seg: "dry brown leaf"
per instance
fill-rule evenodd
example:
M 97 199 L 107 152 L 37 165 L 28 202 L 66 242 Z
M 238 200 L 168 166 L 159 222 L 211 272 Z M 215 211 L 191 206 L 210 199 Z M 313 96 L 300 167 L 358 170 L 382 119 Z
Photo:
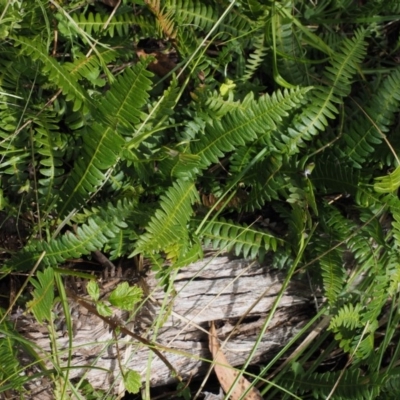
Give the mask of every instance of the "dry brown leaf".
M 209 348 L 215 363 L 214 369 L 224 393 L 227 393 L 238 375 L 238 372 L 231 367 L 221 349 L 214 324 L 212 321 L 210 329 Z M 243 395 L 252 384 L 242 376 L 241 376 L 230 395 L 230 400 L 237 400 L 241 399 L 246 400 L 262 400 L 262 396 L 256 388 L 251 388 L 247 393 L 245 397 L 242 397 Z

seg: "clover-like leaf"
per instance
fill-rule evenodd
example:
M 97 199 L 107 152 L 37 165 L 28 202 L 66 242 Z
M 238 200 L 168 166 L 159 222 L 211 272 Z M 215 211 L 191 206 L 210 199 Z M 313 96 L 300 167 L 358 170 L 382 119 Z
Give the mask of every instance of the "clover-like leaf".
M 86 288 L 89 295 L 92 299 L 92 300 L 96 301 L 99 299 L 100 295 L 100 290 L 98 285 L 96 281 L 91 280 L 87 285 L 87 287 Z
M 141 288 L 137 286 L 129 286 L 128 282 L 123 282 L 117 286 L 109 296 L 109 300 L 111 304 L 121 309 L 126 310 L 132 310 L 133 306 L 140 301 L 143 295 L 143 292 Z
M 125 389 L 130 393 L 135 394 L 139 392 L 141 385 L 141 377 L 139 373 L 133 370 L 129 370 L 124 376 L 124 381 Z
M 96 303 L 96 307 L 97 311 L 100 315 L 104 317 L 108 317 L 112 315 L 112 313 L 113 313 L 111 308 L 102 302 L 98 302 L 100 303 Z

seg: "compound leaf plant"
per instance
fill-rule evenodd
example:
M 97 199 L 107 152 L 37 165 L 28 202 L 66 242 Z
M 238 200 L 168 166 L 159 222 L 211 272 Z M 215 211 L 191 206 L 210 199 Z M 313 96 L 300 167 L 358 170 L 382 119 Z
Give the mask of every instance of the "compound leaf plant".
M 37 265 L 40 291 L 54 278 L 51 271 L 68 259 L 87 256 L 96 249 L 106 252 L 112 260 L 140 255 L 154 261 L 160 279 L 202 257 L 204 248 L 233 252 L 238 256 L 262 259 L 267 252 L 273 256 L 272 265 L 287 271 L 302 251 L 296 269 L 322 288 L 324 313 L 330 320 L 325 337 L 349 356 L 344 371 L 294 367 L 274 380 L 299 396 L 345 398 L 396 398 L 400 391 L 399 378 L 398 301 L 400 277 L 400 203 L 397 192 L 400 185 L 399 141 L 400 79 L 400 2 L 373 0 L 272 1 L 206 0 L 131 0 L 113 1 L 65 0 L 1 0 L 0 7 L 0 211 L 3 223 L 10 219 L 23 227 L 17 247 L 2 245 L 1 279 L 13 273 L 26 273 Z M 0 361 L 0 382 L 6 382 L 20 368 L 14 356 L 12 327 L 2 308 L 0 347 Z M 270 387 L 264 396 L 277 396 Z

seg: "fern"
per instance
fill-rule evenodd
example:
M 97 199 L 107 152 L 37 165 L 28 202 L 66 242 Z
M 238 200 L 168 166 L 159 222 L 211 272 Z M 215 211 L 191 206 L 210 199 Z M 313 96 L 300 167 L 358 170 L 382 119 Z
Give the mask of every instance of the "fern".
M 169 86 L 164 92 L 160 99 L 149 107 L 149 114 L 150 118 L 148 121 L 152 123 L 153 127 L 157 125 L 164 121 L 168 117 L 174 114 L 174 109 L 178 101 L 180 94 L 180 90 L 178 86 L 178 82 L 174 77 L 171 81 Z
M 226 152 L 234 150 L 236 146 L 241 145 L 256 139 L 258 135 L 267 131 L 275 128 L 277 122 L 281 121 L 284 116 L 288 115 L 288 111 L 299 105 L 303 97 L 309 89 L 307 88 L 274 93 L 272 96 L 265 95 L 258 101 L 252 101 L 248 106 L 248 110 L 244 112 L 237 110 L 230 113 L 220 121 L 216 121 L 213 125 L 209 124 L 206 128 L 205 135 L 192 145 L 192 153 L 201 157 L 204 168 L 213 162 L 217 162 L 219 158 Z
M 292 373 L 288 374 L 281 382 L 288 389 L 296 388 L 301 394 L 310 390 L 315 398 L 326 398 L 331 392 L 334 387 L 333 398 L 343 400 L 356 398 L 361 400 L 373 398 L 377 393 L 380 384 L 379 377 L 370 380 L 365 378 L 359 369 L 344 371 L 343 375 L 339 372 L 312 373 L 303 378 L 297 377 Z
M 109 21 L 109 15 L 89 12 L 87 16 L 83 13 L 75 14 L 70 15 L 72 19 L 76 24 L 76 26 L 84 31 L 89 35 L 102 33 L 103 34 L 108 35 L 112 38 L 117 34 L 119 36 L 124 36 L 128 35 L 131 26 L 138 22 L 135 15 L 132 13 L 128 13 L 116 15 Z M 63 31 L 70 29 L 74 30 L 74 26 L 69 23 L 67 27 L 63 27 Z
M 37 121 L 38 125 L 35 129 L 34 140 L 35 150 L 40 157 L 39 161 L 40 165 L 39 172 L 41 177 L 38 181 L 39 185 L 38 191 L 40 195 L 39 201 L 44 210 L 47 210 L 53 199 L 57 197 L 59 193 L 59 189 L 63 181 L 64 168 L 63 167 L 63 158 L 65 154 L 65 149 L 67 145 L 66 139 L 58 131 L 57 120 L 44 121 L 44 117 Z
M 219 2 L 212 0 L 122 1 L 111 18 L 107 2 L 64 2 L 33 2 L 31 7 L 23 7 L 19 1 L 5 2 L 1 10 L 0 111 L 0 234 L 3 262 L 1 275 L 27 271 L 43 256 L 37 275 L 33 278 L 34 298 L 30 305 L 40 323 L 48 321 L 52 299 L 52 271 L 70 259 L 90 257 L 92 251 L 101 250 L 114 260 L 134 255 L 147 256 L 163 286 L 172 285 L 173 271 L 201 258 L 205 245 L 253 259 L 274 252 L 273 265 L 282 269 L 306 271 L 327 302 L 320 307 L 332 324 L 296 361 L 275 376 L 272 385 L 282 385 L 299 397 L 370 398 L 388 394 L 391 372 L 396 376 L 398 310 L 400 219 L 398 149 L 399 69 L 394 62 L 398 48 L 394 10 L 399 7 L 378 0 L 359 7 L 355 1 L 282 2 Z M 20 355 L 13 347 L 26 345 L 5 321 L 1 322 L 0 358 L 10 364 L 0 368 L 1 389 L 21 388 L 28 378 L 12 360 Z M 157 79 L 149 70 L 171 54 L 181 69 L 179 78 Z M 254 221 L 262 217 L 274 234 L 236 221 Z M 152 42 L 163 55 L 138 61 L 138 52 L 153 53 Z M 340 348 L 341 360 L 329 363 Z M 345 371 L 339 371 L 342 359 L 347 361 Z M 270 398 L 283 397 L 276 389 Z M 56 274 L 58 289 L 62 292 L 62 283 Z
M 283 241 L 280 239 L 269 233 L 260 231 L 253 228 L 236 224 L 231 221 L 227 221 L 222 218 L 221 219 L 208 223 L 205 229 L 202 233 L 204 237 L 204 246 L 209 247 L 210 243 L 214 249 L 223 249 L 226 251 L 233 251 L 237 256 L 242 255 L 243 257 L 253 259 L 261 253 L 266 252 L 270 250 L 275 251 L 278 245 L 282 245 Z
M 211 30 L 217 19 L 217 15 L 216 10 L 209 6 L 199 1 L 195 1 L 191 3 L 189 3 L 183 0 L 176 1 L 171 1 L 166 4 L 166 10 L 174 12 L 174 18 L 177 23 L 177 25 L 184 28 L 186 26 L 192 26 L 198 30 L 200 29 L 207 32 Z
M 149 223 L 146 229 L 147 232 L 141 236 L 137 243 L 136 248 L 132 255 L 134 255 L 142 252 L 147 253 L 163 250 L 169 254 L 172 259 L 179 255 L 179 249 L 185 247 L 186 243 L 189 239 L 186 227 L 192 212 L 191 206 L 198 197 L 194 184 L 190 181 L 177 180 L 161 198 L 160 207 L 154 214 Z
M 24 150 L 26 145 L 29 141 L 29 136 L 27 131 L 25 130 L 16 135 L 17 123 L 18 114 L 8 106 L 3 106 L 0 112 L 0 117 L 3 125 L 0 129 L 0 138 L 2 139 L 0 143 L 0 152 L 1 156 L 0 163 L 0 168 L 4 174 L 8 175 L 7 184 L 14 193 L 17 193 L 26 182 L 28 177 L 27 168 L 29 161 L 29 154 Z
M 335 317 L 331 319 L 330 328 L 331 330 L 336 331 L 341 327 L 345 328 L 349 330 L 353 330 L 356 328 L 360 328 L 361 326 L 360 312 L 362 308 L 361 303 L 354 306 L 350 303 L 345 305 L 340 309 Z
M 245 71 L 241 78 L 243 81 L 247 81 L 251 79 L 257 70 L 263 62 L 267 54 L 268 50 L 265 45 L 264 34 L 258 36 L 253 40 L 254 52 L 250 54 L 246 64 Z
M 91 106 L 91 102 L 85 94 L 83 88 L 79 85 L 77 81 L 68 71 L 65 67 L 58 63 L 51 57 L 48 54 L 44 46 L 40 45 L 38 47 L 38 40 L 33 41 L 25 37 L 14 37 L 13 39 L 16 44 L 21 47 L 21 52 L 27 55 L 34 61 L 38 61 L 42 66 L 43 73 L 48 75 L 50 81 L 60 88 L 65 95 L 67 101 L 72 101 L 74 110 L 86 109 Z
M 39 258 L 42 253 L 45 252 L 42 262 L 44 265 L 55 266 L 63 262 L 69 258 L 75 258 L 89 254 L 93 251 L 100 249 L 118 234 L 121 230 L 127 226 L 124 220 L 131 211 L 120 203 L 115 206 L 110 204 L 99 211 L 98 215 L 94 214 L 85 223 L 78 227 L 75 234 L 68 232 L 63 235 L 58 239 L 53 239 L 48 242 L 40 241 L 33 241 L 7 263 L 3 268 L 4 271 L 11 267 L 19 271 L 29 270 L 32 266 Z
M 345 272 L 343 266 L 342 257 L 342 253 L 338 251 L 328 251 L 328 246 L 321 246 L 321 254 L 328 253 L 322 257 L 319 262 L 321 270 L 321 275 L 323 280 L 325 295 L 327 299 L 332 307 L 336 302 L 343 289 L 345 278 Z
M 292 84 L 298 85 L 303 84 L 310 84 L 309 71 L 308 72 L 307 61 L 304 57 L 301 45 L 301 33 L 296 29 L 295 25 L 280 15 L 277 15 L 275 19 L 276 44 L 279 57 L 278 61 L 279 73 L 285 80 Z
M 175 31 L 175 27 L 173 15 L 172 11 L 165 8 L 161 9 L 160 0 L 147 0 L 146 3 L 155 16 L 157 21 L 158 28 L 159 34 L 163 33 L 169 38 L 174 38 L 176 34 Z
M 274 154 L 262 160 L 254 166 L 254 168 L 250 171 L 246 180 L 251 187 L 251 191 L 245 205 L 245 209 L 251 211 L 262 208 L 265 204 L 265 203 L 274 199 L 278 199 L 280 194 L 284 191 L 287 186 L 286 178 L 281 173 L 283 162 L 282 158 Z
M 383 141 L 382 135 L 389 132 L 389 128 L 393 121 L 396 110 L 398 110 L 400 98 L 397 93 L 400 86 L 400 69 L 395 69 L 389 76 L 385 78 L 383 84 L 379 85 L 378 90 L 372 95 L 370 103 L 365 103 L 363 112 L 358 110 L 356 118 L 351 118 L 352 122 L 345 130 L 349 133 L 344 136 L 348 146 L 345 151 L 347 157 L 351 158 L 358 167 L 375 151 L 375 147 Z
M 99 105 L 99 111 L 94 116 L 112 127 L 117 127 L 121 125 L 132 128 L 142 120 L 144 116 L 141 109 L 147 102 L 149 96 L 148 92 L 151 87 L 151 83 L 150 78 L 154 75 L 145 69 L 151 60 L 151 58 L 138 63 L 132 68 L 127 68 L 121 76 L 117 80 L 106 94 L 104 99 Z
M 229 92 L 228 96 L 222 96 L 217 92 L 214 91 L 213 93 L 205 93 L 204 96 L 206 100 L 204 105 L 206 110 L 214 114 L 215 118 L 219 118 L 225 115 L 229 112 L 233 111 L 237 109 L 241 109 L 242 111 L 246 111 L 246 107 L 238 101 L 234 100 L 234 92 Z
M 135 68 L 126 71 L 124 75 L 119 78 L 100 105 L 97 116 L 104 126 L 97 122 L 92 125 L 83 136 L 83 147 L 76 161 L 73 169 L 62 189 L 63 194 L 61 198 L 66 199 L 59 208 L 59 213 L 63 215 L 72 209 L 83 205 L 90 195 L 106 181 L 107 177 L 104 172 L 115 165 L 123 148 L 124 140 L 116 129 L 118 125 L 125 128 L 131 128 L 140 121 L 142 114 L 141 110 L 148 96 L 147 91 L 150 87 L 150 81 L 146 78 L 151 74 L 145 70 L 146 63 L 139 63 Z
M 299 146 L 304 146 L 304 141 L 310 140 L 321 131 L 324 131 L 328 123 L 328 118 L 333 119 L 338 112 L 337 105 L 342 104 L 343 98 L 349 94 L 350 88 L 350 80 L 357 70 L 357 66 L 362 60 L 365 54 L 366 49 L 366 44 L 364 40 L 366 34 L 363 30 L 355 33 L 353 40 L 345 39 L 342 45 L 342 51 L 335 54 L 331 61 L 331 67 L 327 67 L 324 74 L 327 86 L 321 86 L 316 88 L 312 93 L 310 100 L 310 105 L 293 121 L 293 127 L 289 128 L 287 134 L 281 138 L 283 147 L 281 151 L 286 153 L 293 154 L 299 151 Z
M 74 61 L 70 63 L 66 63 L 65 66 L 69 71 L 74 78 L 75 76 L 77 80 L 81 80 L 86 79 L 92 83 L 93 85 L 102 87 L 105 85 L 106 81 L 99 76 L 103 68 L 103 66 L 111 62 L 116 59 L 118 55 L 117 51 L 110 49 L 104 50 L 104 49 L 95 54 L 93 54 L 87 57 L 79 52 L 75 53 Z
M 15 338 L 16 334 L 11 323 L 7 321 L 3 321 L 0 325 L 0 357 L 1 361 L 0 366 L 0 382 L 2 382 L 2 388 L 0 388 L 0 393 L 4 387 L 7 386 L 7 382 L 12 380 L 12 385 L 14 390 L 22 391 L 24 379 L 20 374 L 21 368 L 18 356 L 18 352 L 20 349 L 18 342 Z M 0 318 L 4 319 L 4 310 L 0 308 Z

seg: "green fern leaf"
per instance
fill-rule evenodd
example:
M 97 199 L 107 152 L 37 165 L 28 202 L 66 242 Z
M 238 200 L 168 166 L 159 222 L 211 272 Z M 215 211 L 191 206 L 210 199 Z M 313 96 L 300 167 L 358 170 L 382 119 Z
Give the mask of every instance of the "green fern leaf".
M 333 157 L 326 157 L 316 160 L 314 169 L 310 179 L 315 186 L 327 194 L 338 193 L 355 196 L 358 195 L 360 179 L 360 171 L 356 169 L 343 160 Z
M 196 30 L 203 30 L 207 32 L 211 30 L 218 18 L 218 14 L 216 13 L 214 8 L 208 5 L 204 4 L 199 1 L 194 1 L 189 3 L 184 0 L 177 0 L 169 2 L 171 3 L 166 7 L 168 11 L 172 11 L 175 13 L 174 18 L 176 22 L 175 25 L 184 27 L 185 25 L 189 25 L 193 26 Z
M 166 14 L 171 25 L 174 21 L 174 36 L 178 35 L 183 31 L 187 32 L 189 28 L 199 31 L 210 31 L 216 24 L 223 10 L 218 9 L 218 7 L 203 3 L 197 0 L 189 2 L 185 0 L 169 0 L 166 6 Z M 250 18 L 243 13 L 232 10 L 223 21 L 219 21 L 216 32 L 218 32 L 221 39 L 234 37 L 247 38 L 252 34 L 253 28 L 256 23 Z
M 92 13 L 91 11 L 87 16 L 83 13 L 75 14 L 70 15 L 77 26 L 89 35 L 100 33 L 108 35 L 112 38 L 116 32 L 118 36 L 125 36 L 129 34 L 132 25 L 136 24 L 137 21 L 135 13 L 127 13 L 116 15 L 114 15 L 110 21 L 109 14 Z M 75 30 L 74 26 L 69 20 L 68 22 L 62 21 L 62 31 L 67 33 L 69 29 Z
M 42 117 L 35 128 L 34 141 L 34 146 L 37 153 L 40 157 L 40 166 L 39 171 L 41 176 L 38 180 L 39 186 L 38 191 L 40 194 L 39 201 L 45 213 L 47 213 L 52 200 L 58 196 L 60 187 L 62 183 L 64 171 L 63 164 L 63 158 L 67 142 L 58 131 L 57 120 L 53 121 L 47 121 Z
M 343 371 L 318 373 L 296 376 L 291 372 L 282 378 L 279 383 L 288 390 L 291 389 L 301 393 L 307 393 L 312 392 L 312 396 L 316 399 L 324 399 L 332 394 L 332 389 L 335 388 L 332 399 L 343 400 L 357 399 L 358 400 L 366 400 L 375 398 L 381 384 L 379 381 L 380 377 L 374 379 L 371 374 L 367 379 L 364 372 L 359 369 L 352 369 Z
M 68 69 L 72 76 L 77 80 L 86 79 L 94 85 L 96 86 L 103 87 L 106 83 L 105 79 L 99 77 L 102 70 L 104 70 L 104 66 L 112 62 L 118 55 L 117 51 L 110 49 L 101 49 L 96 53 L 92 54 L 88 57 L 80 53 L 75 54 L 75 58 L 73 63 L 66 63 L 64 68 Z
M 186 152 L 181 152 L 174 149 L 169 149 L 165 148 L 164 151 L 165 157 L 161 163 L 160 161 L 160 168 L 166 176 L 184 179 L 191 179 L 195 174 L 195 172 L 200 170 L 201 162 L 200 158 L 198 156 L 190 154 Z
M 35 289 L 32 294 L 34 299 L 30 301 L 27 304 L 28 309 L 33 313 L 37 321 L 41 324 L 45 321 L 51 321 L 51 312 L 53 307 L 54 295 L 54 272 L 53 268 L 49 267 L 44 270 L 43 272 L 39 271 L 37 273 L 37 279 L 31 279 L 31 282 Z
M 155 213 L 151 219 L 146 229 L 146 233 L 141 236 L 138 241 L 135 250 L 130 256 L 140 253 L 150 253 L 161 250 L 170 251 L 175 254 L 179 253 L 179 249 L 184 245 L 187 240 L 187 224 L 192 212 L 192 205 L 198 198 L 198 194 L 193 182 L 189 181 L 177 180 L 161 198 L 160 207 Z
M 125 220 L 132 212 L 132 206 L 129 207 L 130 202 L 126 202 L 126 204 L 118 203 L 116 207 L 111 204 L 104 205 L 98 213 L 98 215 L 94 214 L 88 218 L 86 223 L 78 227 L 75 234 L 68 232 L 59 238 L 48 241 L 50 242 L 38 241 L 33 241 L 11 259 L 2 267 L 3 271 L 8 271 L 10 268 L 19 271 L 29 270 L 39 258 L 40 255 L 44 250 L 45 254 L 42 261 L 44 265 L 56 266 L 68 259 L 78 258 L 83 255 L 87 255 L 96 250 L 101 249 L 123 229 L 127 227 Z
M 265 41 L 264 34 L 255 37 L 253 40 L 254 51 L 250 54 L 245 67 L 245 71 L 241 79 L 246 82 L 251 80 L 253 76 L 264 60 L 267 54 L 268 49 L 265 45 Z
M 234 93 L 230 91 L 227 97 L 222 95 L 216 91 L 212 92 L 205 92 L 203 95 L 205 100 L 204 105 L 208 113 L 210 113 L 218 119 L 230 112 L 238 108 L 245 112 L 246 106 L 238 101 L 234 101 Z
M 246 210 L 253 211 L 257 209 L 261 209 L 267 201 L 279 198 L 279 194 L 283 192 L 288 185 L 287 182 L 286 177 L 282 175 L 281 170 L 283 165 L 283 161 L 281 157 L 275 155 L 271 155 L 258 163 L 255 166 L 246 177 L 246 183 L 251 187 L 251 191 L 246 201 L 245 208 Z
M 175 107 L 178 101 L 180 94 L 180 89 L 178 85 L 178 80 L 173 76 L 168 88 L 164 92 L 160 100 L 156 102 L 150 107 L 149 112 L 150 117 L 149 122 L 154 126 L 158 125 L 168 117 L 172 115 Z
M 342 44 L 342 51 L 335 54 L 331 61 L 331 67 L 327 67 L 324 74 L 327 82 L 327 86 L 316 87 L 310 97 L 310 104 L 299 116 L 294 119 L 293 126 L 288 129 L 288 134 L 281 137 L 282 145 L 276 144 L 284 153 L 293 154 L 298 153 L 298 146 L 304 146 L 304 141 L 309 140 L 321 131 L 324 131 L 328 123 L 328 119 L 334 119 L 338 111 L 336 104 L 342 104 L 342 98 L 347 96 L 350 93 L 352 76 L 356 73 L 359 64 L 363 60 L 366 50 L 366 44 L 364 40 L 366 32 L 361 30 L 356 32 L 353 40 L 345 39 Z
M 276 123 L 281 121 L 283 117 L 288 116 L 288 111 L 292 111 L 295 107 L 299 106 L 304 96 L 311 89 L 307 88 L 293 90 L 277 91 L 271 95 L 266 94 L 257 101 L 253 101 L 249 102 L 247 111 L 243 112 L 238 109 L 228 114 L 219 121 L 207 125 L 205 134 L 192 144 L 192 153 L 200 156 L 203 164 L 203 168 L 206 168 L 209 164 L 214 163 L 227 152 L 235 150 L 236 146 L 241 146 L 257 138 L 259 134 L 266 135 L 268 131 L 276 128 Z
M 362 326 L 361 320 L 360 315 L 361 317 L 361 311 L 363 306 L 359 303 L 355 306 L 351 303 L 345 305 L 338 311 L 337 315 L 332 318 L 329 329 L 334 331 L 338 331 L 340 327 L 343 327 L 350 330 L 353 330 Z
M 375 178 L 374 189 L 377 193 L 392 193 L 397 190 L 400 186 L 400 166 L 398 166 L 394 171 L 387 175 L 382 177 L 379 177 Z
M 376 92 L 370 95 L 370 100 L 363 104 L 363 112 L 357 108 L 358 116 L 351 118 L 351 123 L 345 128 L 346 134 L 344 137 L 348 145 L 345 151 L 346 156 L 352 159 L 359 168 L 361 165 L 383 140 L 383 135 L 390 130 L 390 126 L 393 122 L 395 116 L 398 111 L 400 103 L 400 98 L 399 94 L 400 88 L 400 69 L 396 68 L 389 76 L 387 76 Z
M 6 386 L 6 382 L 11 380 L 12 376 L 12 386 L 14 390 L 18 390 L 20 394 L 23 393 L 22 386 L 24 380 L 20 373 L 21 370 L 19 353 L 20 347 L 15 339 L 18 335 L 10 322 L 3 318 L 5 311 L 0 307 L 0 320 L 2 320 L 0 327 L 0 380 L 2 383 L 2 389 Z
M 209 222 L 204 230 L 200 233 L 204 238 L 204 244 L 207 248 L 211 244 L 214 249 L 222 249 L 226 251 L 234 250 L 234 251 L 237 256 L 241 255 L 245 258 L 253 259 L 259 255 L 262 250 L 263 253 L 271 250 L 276 251 L 278 245 L 282 245 L 284 241 L 269 233 L 260 231 L 250 227 L 236 224 L 231 221 L 227 221 L 222 218 L 220 220 L 216 220 Z M 197 225 L 201 222 L 196 220 Z
M 19 118 L 21 118 L 15 107 L 12 104 L 8 105 L 4 105 L 0 111 L 0 120 L 2 121 L 2 125 L 0 128 L 0 153 L 1 157 L 0 162 L 0 170 L 3 174 L 4 183 L 17 194 L 20 189 L 26 182 L 28 178 L 27 171 L 30 157 L 26 149 L 26 143 L 29 143 L 30 138 L 27 131 L 23 130 L 17 135 L 13 134 L 16 132 Z
M 82 150 L 75 163 L 72 171 L 61 190 L 60 198 L 64 201 L 59 201 L 59 213 L 62 217 L 75 208 L 82 206 L 89 197 L 91 193 L 95 192 L 107 179 L 105 171 L 110 168 L 116 163 L 119 153 L 122 149 L 125 141 L 110 127 L 105 128 L 98 123 L 94 123 L 84 134 L 84 145 Z
M 98 109 L 98 113 L 95 114 L 95 118 L 98 118 L 107 125 L 113 127 L 123 126 L 131 129 L 145 117 L 141 109 L 147 102 L 149 97 L 148 93 L 153 85 L 150 78 L 154 75 L 146 69 L 148 65 L 152 60 L 150 57 L 148 59 L 140 61 L 132 68 L 127 68 L 122 75 L 119 76 L 117 80 L 106 94 Z
M 95 116 L 102 124 L 98 122 L 93 123 L 83 135 L 83 147 L 75 162 L 73 170 L 63 186 L 59 211 L 60 215 L 65 215 L 73 209 L 83 205 L 90 195 L 98 189 L 107 179 L 106 171 L 114 166 L 122 152 L 125 141 L 116 130 L 118 125 L 122 130 L 127 129 L 131 132 L 142 117 L 141 109 L 148 99 L 147 91 L 151 88 L 151 82 L 147 77 L 151 75 L 146 69 L 147 62 L 141 62 L 131 69 L 127 69 L 118 79 L 107 93 Z
M 319 261 L 321 269 L 321 273 L 323 280 L 325 295 L 329 302 L 332 307 L 337 300 L 339 295 L 342 291 L 344 286 L 345 278 L 345 272 L 341 255 L 340 251 L 329 251 L 329 253 L 323 256 Z M 328 251 L 328 247 L 326 250 Z M 323 252 L 320 254 L 324 254 Z
M 291 22 L 279 14 L 277 14 L 274 21 L 275 25 L 274 29 L 275 33 L 277 51 L 279 55 L 278 63 L 279 73 L 284 79 L 292 84 L 299 85 L 305 84 L 309 85 L 309 74 L 308 67 L 306 62 L 301 62 L 303 57 L 304 57 L 303 52 L 301 32 L 296 28 L 295 24 Z
M 25 37 L 14 37 L 13 39 L 15 43 L 21 47 L 22 53 L 26 54 L 34 61 L 39 61 L 42 65 L 43 72 L 48 75 L 49 80 L 54 83 L 57 87 L 61 89 L 66 98 L 67 101 L 72 101 L 74 105 L 72 110 L 76 111 L 91 105 L 89 100 L 75 78 L 70 74 L 68 70 L 53 58 L 49 56 L 46 50 L 39 39 L 35 40 L 31 40 Z

